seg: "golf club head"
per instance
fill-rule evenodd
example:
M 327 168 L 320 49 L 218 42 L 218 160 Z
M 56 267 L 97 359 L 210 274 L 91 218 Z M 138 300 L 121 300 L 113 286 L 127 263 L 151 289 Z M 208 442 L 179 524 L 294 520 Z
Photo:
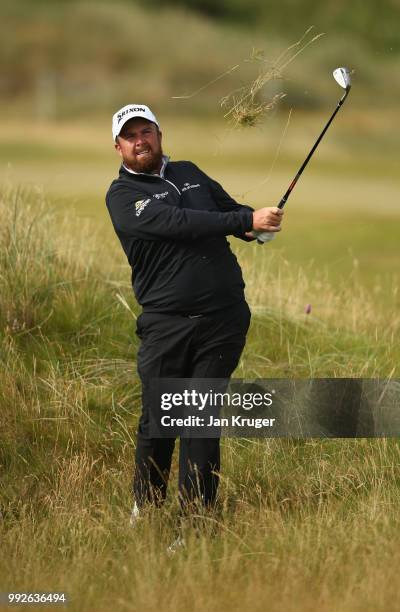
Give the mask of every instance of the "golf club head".
M 337 83 L 343 88 L 347 91 L 349 91 L 351 87 L 351 72 L 348 68 L 344 67 L 338 67 L 340 68 L 336 68 L 333 72 L 333 75 Z

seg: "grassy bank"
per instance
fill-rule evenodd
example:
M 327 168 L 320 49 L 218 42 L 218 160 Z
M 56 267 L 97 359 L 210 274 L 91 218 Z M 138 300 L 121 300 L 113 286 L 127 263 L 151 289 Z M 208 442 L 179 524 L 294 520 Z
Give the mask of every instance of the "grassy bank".
M 50 211 L 40 192 L 3 188 L 0 204 L 0 401 L 1 538 L 0 590 L 66 591 L 72 599 L 71 610 L 218 610 L 222 609 L 245 610 L 293 610 L 389 610 L 397 595 L 399 460 L 398 440 L 224 440 L 220 500 L 223 513 L 206 517 L 210 527 L 199 539 L 189 532 L 187 549 L 171 559 L 164 553 L 173 536 L 176 508 L 176 462 L 173 467 L 169 500 L 163 509 L 145 517 L 133 531 L 126 526 L 131 503 L 130 486 L 135 428 L 140 407 L 139 388 L 135 367 L 136 341 L 133 323 L 138 310 L 128 285 L 128 271 L 107 249 L 89 221 L 86 225 Z M 398 346 L 399 318 L 395 300 L 377 312 L 376 299 L 354 276 L 343 286 L 307 269 L 288 267 L 283 257 L 252 245 L 234 244 L 247 280 L 247 293 L 254 315 L 247 348 L 237 371 L 237 376 L 398 376 L 399 351 Z M 311 293 L 316 301 L 309 316 L 303 312 Z
M 222 97 L 251 81 L 261 70 L 268 69 L 282 52 L 298 40 L 310 26 L 315 25 L 315 32 L 326 34 L 294 61 L 283 74 L 284 80 L 278 79 L 264 89 L 261 98 L 283 90 L 288 96 L 284 104 L 298 108 L 318 109 L 330 100 L 327 76 L 337 65 L 349 65 L 355 69 L 364 109 L 377 105 L 396 106 L 400 85 L 397 68 L 398 46 L 392 2 L 387 2 L 384 7 L 371 0 L 361 6 L 341 8 L 329 3 L 319 6 L 310 1 L 298 7 L 289 2 L 284 6 L 267 6 L 262 2 L 253 2 L 250 8 L 243 2 L 226 4 L 239 8 L 259 26 L 243 28 L 245 20 L 229 21 L 229 12 L 222 3 L 218 21 L 186 7 L 161 2 L 161 6 L 149 10 L 149 3 L 119 2 L 59 1 L 3 0 L 0 9 L 0 36 L 1 108 L 7 116 L 42 119 L 83 116 L 90 120 L 98 113 L 121 107 L 128 100 L 162 105 L 171 115 L 196 114 L 220 114 L 219 102 Z M 238 69 L 183 103 L 171 97 L 192 93 L 238 64 Z M 262 50 L 262 62 L 249 62 L 253 49 Z

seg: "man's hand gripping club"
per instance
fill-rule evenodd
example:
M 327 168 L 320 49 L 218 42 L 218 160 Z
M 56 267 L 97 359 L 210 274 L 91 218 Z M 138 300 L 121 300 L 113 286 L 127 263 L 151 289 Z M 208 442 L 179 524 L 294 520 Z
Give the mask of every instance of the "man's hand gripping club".
M 276 232 L 281 231 L 281 224 L 284 211 L 277 207 L 265 207 L 253 212 L 253 230 L 247 234 L 250 237 L 257 238 L 258 243 L 264 243 L 272 240 Z

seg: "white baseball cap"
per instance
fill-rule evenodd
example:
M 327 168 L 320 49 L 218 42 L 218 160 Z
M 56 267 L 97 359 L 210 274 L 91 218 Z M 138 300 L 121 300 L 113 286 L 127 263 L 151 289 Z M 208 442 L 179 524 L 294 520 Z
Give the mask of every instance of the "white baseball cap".
M 113 115 L 112 124 L 112 130 L 113 140 L 115 141 L 121 130 L 124 124 L 129 120 L 135 117 L 140 117 L 154 123 L 159 127 L 159 123 L 155 116 L 150 109 L 146 105 L 138 104 L 128 104 L 120 109 Z

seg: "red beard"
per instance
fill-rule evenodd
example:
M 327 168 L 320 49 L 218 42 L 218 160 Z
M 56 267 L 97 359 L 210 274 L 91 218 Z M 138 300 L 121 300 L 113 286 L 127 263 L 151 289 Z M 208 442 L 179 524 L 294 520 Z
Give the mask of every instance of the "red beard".
M 152 173 L 158 173 L 161 167 L 162 163 L 162 158 L 163 154 L 161 146 L 158 151 L 151 150 L 149 154 L 145 156 L 143 160 L 137 159 L 133 162 L 130 163 L 130 168 L 135 172 L 151 174 Z

